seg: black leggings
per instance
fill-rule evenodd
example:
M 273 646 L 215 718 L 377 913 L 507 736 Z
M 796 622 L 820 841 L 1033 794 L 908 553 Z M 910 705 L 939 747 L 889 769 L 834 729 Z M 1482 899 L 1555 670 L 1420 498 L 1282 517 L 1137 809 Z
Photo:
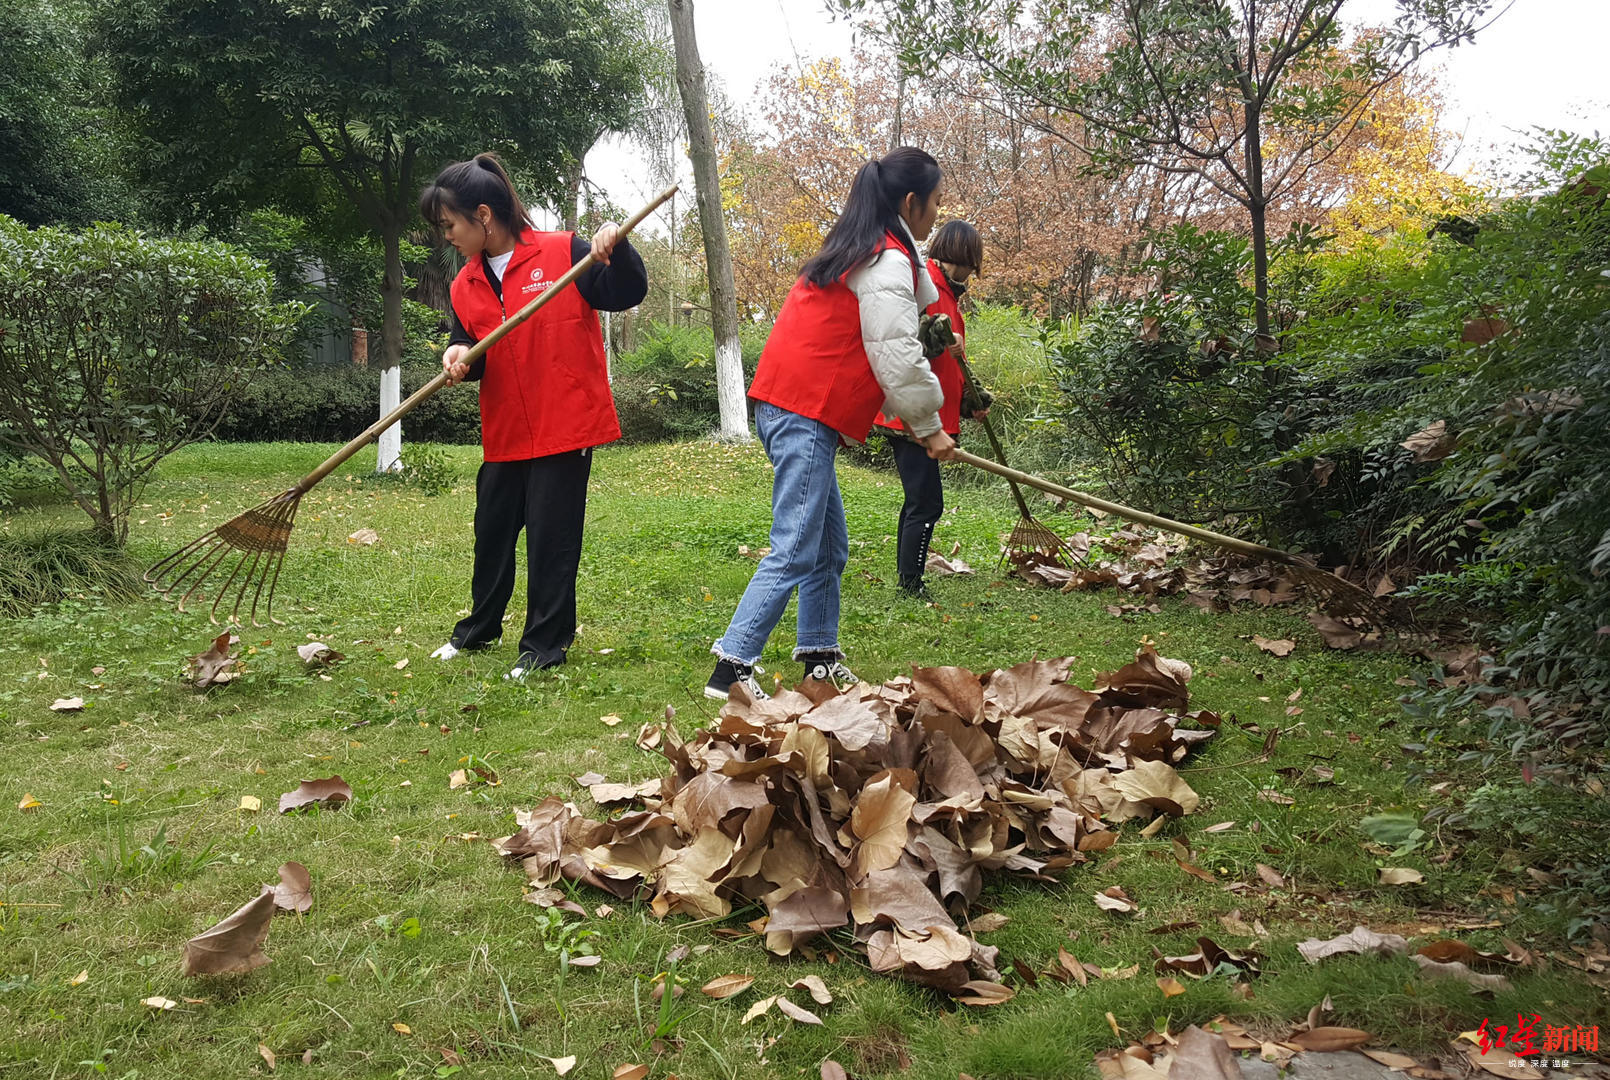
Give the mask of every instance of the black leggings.
M 889 441 L 906 498 L 899 517 L 897 552 L 897 568 L 901 580 L 919 578 L 923 575 L 933 531 L 944 510 L 940 463 L 929 456 L 922 445 L 903 438 L 891 437 Z
M 493 644 L 502 633 L 502 619 L 515 585 L 516 546 L 521 529 L 525 529 L 527 545 L 527 599 L 525 624 L 519 647 L 521 656 L 534 655 L 536 668 L 564 663 L 576 629 L 576 583 L 581 553 L 588 481 L 592 457 L 590 449 L 519 461 L 483 462 L 478 475 L 471 613 L 457 624 L 451 639 L 458 648 L 477 648 Z

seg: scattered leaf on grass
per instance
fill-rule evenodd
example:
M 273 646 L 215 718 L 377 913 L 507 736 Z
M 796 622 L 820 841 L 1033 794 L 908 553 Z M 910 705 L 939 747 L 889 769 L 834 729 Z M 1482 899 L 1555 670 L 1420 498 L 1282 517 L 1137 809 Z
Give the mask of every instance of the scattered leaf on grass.
M 302 864 L 292 861 L 281 865 L 278 870 L 280 881 L 276 886 L 264 886 L 272 890 L 275 907 L 300 914 L 310 910 L 312 904 L 310 872 Z
M 84 984 L 89 979 L 89 974 L 86 968 L 69 980 L 69 986 L 78 986 Z
M 371 528 L 362 528 L 350 534 L 346 541 L 350 544 L 372 546 L 379 542 L 378 532 Z
M 1088 985 L 1088 975 L 1083 966 L 1075 957 L 1064 949 L 1058 948 L 1058 960 L 1061 965 L 1082 987 Z
M 588 968 L 597 967 L 601 962 L 603 957 L 596 955 L 584 955 L 580 956 L 572 956 L 569 961 L 569 964 L 574 967 Z
M 209 649 L 191 658 L 189 664 L 189 675 L 195 687 L 201 689 L 230 682 L 239 675 L 239 659 L 230 656 L 230 645 L 240 640 L 226 631 L 215 638 Z
M 276 1057 L 272 1050 L 265 1044 L 259 1043 L 257 1048 L 260 1055 L 266 1063 L 270 1071 L 274 1071 L 276 1067 Z
M 1015 998 L 1015 991 L 1001 983 L 984 980 L 970 980 L 964 984 L 957 1000 L 963 1004 L 978 1006 L 987 1006 L 1004 1003 Z
M 785 996 L 779 996 L 776 1001 L 777 1008 L 786 1015 L 797 1022 L 814 1025 L 823 1025 L 822 1020 L 812 1012 L 794 1003 Z
M 301 659 L 311 667 L 330 667 L 344 660 L 345 656 L 341 653 L 332 649 L 324 643 L 315 641 L 297 647 L 297 651 Z
M 1252 639 L 1253 643 L 1260 649 L 1278 657 L 1286 657 L 1295 649 L 1296 643 L 1290 639 L 1279 639 L 1271 640 L 1255 634 Z
M 614 727 L 623 722 L 623 718 L 617 715 L 609 714 L 601 717 L 600 722 L 609 727 Z
M 186 976 L 227 974 L 248 972 L 271 962 L 262 950 L 275 908 L 275 890 L 267 889 L 212 928 L 186 942 L 184 948 L 182 972 Z
M 398 671 L 405 669 L 409 664 L 409 658 L 406 657 L 396 662 L 393 666 Z
M 1137 910 L 1136 906 L 1133 902 L 1125 893 L 1121 886 L 1113 886 L 1094 895 L 1094 899 L 1097 906 L 1103 909 L 1120 913 L 1132 913 Z
M 1288 1041 L 1306 1051 L 1325 1052 L 1357 1049 L 1372 1038 L 1367 1031 L 1352 1028 L 1323 1026 L 1293 1035 Z
M 971 920 L 969 924 L 970 928 L 975 934 L 992 932 L 1006 926 L 1010 920 L 1008 916 L 995 912 L 990 912 Z
M 1404 885 L 1424 883 L 1425 879 L 1423 873 L 1411 868 L 1381 868 L 1378 875 L 1378 883 L 1385 885 Z
M 830 1059 L 823 1061 L 820 1067 L 820 1080 L 849 1080 L 847 1071 L 838 1063 Z
M 643 1080 L 649 1074 L 649 1066 L 640 1064 L 624 1064 L 617 1067 L 612 1074 L 612 1080 Z
M 44 804 L 30 793 L 25 793 L 18 804 L 18 809 L 25 812 L 33 811 L 39 808 Z
M 1209 1032 L 1192 1024 L 1183 1031 L 1173 1049 L 1171 1064 L 1167 1068 L 1168 1080 L 1241 1080 L 1241 1069 L 1226 1039 L 1221 1035 Z
M 353 793 L 349 785 L 337 774 L 327 778 L 301 781 L 296 790 L 282 794 L 279 801 L 279 812 L 283 814 L 317 804 L 332 809 L 351 800 Z
M 49 706 L 52 711 L 64 712 L 81 711 L 84 707 L 84 700 L 79 697 L 58 698 Z
M 1267 864 L 1257 863 L 1256 870 L 1260 879 L 1272 887 L 1279 888 L 1285 888 L 1286 882 L 1282 875 Z
M 391 1025 L 393 1030 L 401 1034 L 408 1035 L 412 1035 L 412 1029 L 408 1024 L 400 1022 L 395 1022 Z
M 1278 805 L 1294 805 L 1296 800 L 1292 797 L 1270 788 L 1263 788 L 1258 791 L 1258 798 L 1263 801 Z
M 176 1008 L 178 1003 L 172 999 L 158 996 L 141 999 L 140 1004 L 152 1009 L 160 1011 L 170 1011 Z
M 1170 764 L 1156 760 L 1141 760 L 1133 763 L 1129 769 L 1111 778 L 1111 785 L 1130 799 L 1153 807 L 1171 816 L 1180 816 L 1194 812 L 1199 804 L 1199 797 Z
M 1308 620 L 1319 633 L 1326 648 L 1345 651 L 1356 648 L 1363 640 L 1363 634 L 1358 630 L 1329 615 L 1317 612 L 1307 614 Z
M 255 796 L 248 795 L 244 795 L 240 797 L 239 810 L 253 813 L 261 811 L 261 799 Z
M 1171 977 L 1158 977 L 1155 982 L 1166 998 L 1184 994 L 1187 989 L 1179 981 Z
M 1219 833 L 1233 828 L 1236 823 L 1233 821 L 1225 821 L 1207 827 L 1202 830 L 1205 833 Z
M 1465 982 L 1475 990 L 1490 991 L 1506 991 L 1513 988 L 1503 975 L 1477 973 L 1463 962 L 1457 961 L 1440 962 L 1418 953 L 1409 957 L 1420 966 L 1422 976 L 1429 979 L 1453 979 Z
M 1418 1066 L 1419 1062 L 1415 1058 L 1391 1052 L 1365 1048 L 1361 1048 L 1360 1052 L 1376 1062 L 1389 1068 L 1402 1071 Z
M 754 976 L 743 974 L 729 974 L 713 979 L 700 988 L 702 993 L 711 998 L 720 1000 L 736 996 L 749 988 L 755 980 Z
M 767 1012 L 778 999 L 778 995 L 772 995 L 754 1003 L 746 1012 L 741 1023 L 746 1024 Z
M 1347 934 L 1326 940 L 1311 939 L 1298 943 L 1297 950 L 1309 963 L 1314 964 L 1329 956 L 1348 953 L 1392 955 L 1402 955 L 1408 951 L 1407 942 L 1403 937 L 1393 934 L 1380 934 L 1360 925 Z
M 547 1058 L 556 1070 L 557 1075 L 564 1076 L 573 1069 L 577 1062 L 577 1057 L 573 1055 L 559 1058 Z
M 790 989 L 804 989 L 808 991 L 815 1002 L 820 1005 L 828 1005 L 834 1000 L 832 995 L 821 978 L 815 975 L 807 975 L 790 984 Z

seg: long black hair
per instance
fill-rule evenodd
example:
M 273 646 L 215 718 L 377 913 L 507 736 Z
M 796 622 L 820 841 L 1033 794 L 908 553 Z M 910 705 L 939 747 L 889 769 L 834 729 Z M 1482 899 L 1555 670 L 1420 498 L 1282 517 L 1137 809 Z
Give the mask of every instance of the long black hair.
M 802 276 L 819 287 L 828 286 L 867 261 L 879 247 L 886 233 L 894 233 L 916 267 L 922 265 L 913 246 L 909 245 L 898 211 L 907 194 L 914 194 L 925 203 L 939 184 L 942 172 L 934 157 L 916 147 L 899 147 L 880 159 L 870 160 L 857 172 L 843 211 L 816 254 L 802 267 Z
M 529 215 L 499 159 L 495 153 L 481 153 L 471 160 L 452 164 L 442 169 L 433 182 L 422 190 L 419 201 L 420 214 L 434 228 L 439 227 L 443 212 L 448 210 L 473 221 L 475 209 L 486 204 L 495 218 L 518 240 L 529 224 Z

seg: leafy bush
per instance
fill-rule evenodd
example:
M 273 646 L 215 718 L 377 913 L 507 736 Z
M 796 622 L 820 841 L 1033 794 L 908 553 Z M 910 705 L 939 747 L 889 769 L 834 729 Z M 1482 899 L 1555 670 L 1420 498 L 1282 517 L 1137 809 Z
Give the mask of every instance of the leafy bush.
M 642 343 L 631 352 L 618 355 L 613 370 L 613 392 L 625 440 L 638 443 L 689 439 L 706 436 L 718 425 L 719 409 L 714 367 L 714 340 L 708 328 L 659 325 L 651 327 Z M 747 325 L 740 330 L 746 386 L 752 378 L 768 328 Z
M 47 462 L 102 535 L 118 545 L 126 539 L 128 511 L 155 464 L 172 451 L 207 436 L 253 375 L 273 361 L 303 309 L 274 301 L 272 278 L 261 264 L 228 245 L 151 238 L 117 225 L 98 225 L 84 232 L 55 228 L 30 229 L 0 216 L 0 439 Z

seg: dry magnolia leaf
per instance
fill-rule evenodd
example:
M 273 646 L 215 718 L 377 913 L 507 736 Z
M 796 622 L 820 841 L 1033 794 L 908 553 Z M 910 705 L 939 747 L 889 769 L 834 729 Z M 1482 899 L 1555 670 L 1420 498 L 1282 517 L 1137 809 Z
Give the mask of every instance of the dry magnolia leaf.
M 84 700 L 78 696 L 69 698 L 60 698 L 55 700 L 49 708 L 53 711 L 65 712 L 72 711 L 81 711 L 84 707 Z
M 1327 940 L 1309 939 L 1298 944 L 1297 950 L 1309 963 L 1314 964 L 1329 956 L 1347 953 L 1378 953 L 1384 955 L 1402 955 L 1408 951 L 1407 941 L 1403 937 L 1393 934 L 1379 934 L 1361 925 L 1355 927 L 1350 933 Z
M 18 804 L 18 809 L 22 811 L 27 812 L 36 810 L 42 806 L 42 802 L 30 793 L 25 792 Z
M 1136 906 L 1120 886 L 1113 886 L 1094 895 L 1095 902 L 1100 908 L 1120 913 L 1132 913 L 1137 910 Z
M 1477 973 L 1462 961 L 1438 961 L 1424 955 L 1414 954 L 1410 958 L 1419 965 L 1423 977 L 1430 979 L 1453 979 L 1465 982 L 1476 990 L 1506 991 L 1513 988 L 1503 975 Z
M 1369 1033 L 1360 1029 L 1323 1026 L 1293 1035 L 1288 1041 L 1304 1050 L 1320 1052 L 1325 1052 L 1358 1049 L 1371 1038 Z
M 640 1064 L 624 1064 L 616 1067 L 612 1075 L 612 1080 L 643 1080 L 649 1074 L 649 1066 Z
M 241 811 L 255 813 L 261 810 L 261 802 L 260 798 L 250 795 L 243 795 L 240 799 L 238 807 Z
M 988 1006 L 1003 1003 L 1012 1000 L 1016 993 L 1010 988 L 1000 983 L 986 980 L 971 980 L 962 985 L 962 993 L 956 998 L 960 1003 L 977 1006 Z
M 378 543 L 379 537 L 377 532 L 371 528 L 362 528 L 350 534 L 346 541 L 350 544 L 372 546 Z
M 578 1060 L 576 1056 L 572 1055 L 570 1056 L 555 1058 L 546 1058 L 555 1069 L 558 1076 L 565 1076 L 573 1069 Z
M 1308 614 L 1307 618 L 1320 634 L 1323 642 L 1327 648 L 1345 651 L 1356 648 L 1363 640 L 1363 634 L 1358 630 L 1329 615 L 1316 612 Z
M 82 985 L 88 981 L 89 975 L 87 968 L 83 970 L 68 981 L 70 986 L 77 986 Z
M 1254 634 L 1252 641 L 1258 648 L 1275 656 L 1280 657 L 1289 656 L 1296 646 L 1295 640 L 1287 639 L 1278 639 L 1272 640 Z
M 746 1012 L 741 1023 L 746 1025 L 753 1020 L 767 1012 L 778 999 L 778 995 L 772 995 L 754 1003 Z
M 283 910 L 302 914 L 310 910 L 312 903 L 310 873 L 304 865 L 294 861 L 283 864 L 278 870 L 280 881 L 277 885 L 264 887 L 272 889 L 275 906 Z
M 1378 883 L 1385 885 L 1403 885 L 1424 883 L 1425 879 L 1423 873 L 1417 870 L 1409 868 L 1381 868 L 1378 874 Z
M 248 972 L 271 962 L 262 950 L 275 908 L 275 892 L 270 889 L 265 891 L 213 927 L 185 943 L 182 970 L 185 976 L 227 974 Z
M 191 658 L 189 664 L 189 675 L 195 687 L 201 689 L 230 682 L 239 674 L 239 659 L 230 656 L 230 646 L 240 639 L 226 631 L 215 638 L 208 650 Z
M 992 932 L 1006 926 L 1010 920 L 1008 916 L 998 913 L 990 912 L 971 920 L 968 925 L 975 934 Z
M 1112 778 L 1112 786 L 1134 801 L 1144 803 L 1172 816 L 1180 816 L 1193 812 L 1199 804 L 1199 797 L 1170 765 L 1162 761 L 1148 760 L 1135 763 L 1130 769 Z
M 749 988 L 755 980 L 753 975 L 729 974 L 712 980 L 701 987 L 701 992 L 711 998 L 720 1000 L 736 996 Z
M 260 1055 L 264 1060 L 270 1071 L 274 1071 L 276 1067 L 276 1057 L 272 1050 L 265 1044 L 259 1043 L 257 1048 Z
M 623 718 L 617 715 L 609 714 L 601 717 L 600 722 L 609 727 L 614 727 L 623 722 Z
M 1415 1058 L 1391 1052 L 1365 1048 L 1361 1048 L 1359 1052 L 1380 1064 L 1392 1069 L 1403 1071 L 1419 1066 L 1419 1062 Z
M 794 1003 L 785 996 L 779 996 L 776 1000 L 777 1008 L 790 1018 L 798 1022 L 819 1026 L 823 1024 L 822 1020 L 812 1012 Z
M 338 774 L 327 778 L 301 781 L 296 790 L 282 794 L 279 801 L 279 812 L 283 814 L 312 805 L 318 805 L 333 809 L 351 800 L 353 793 L 351 788 Z
M 1227 1039 L 1220 1034 L 1209 1032 L 1195 1025 L 1190 1025 L 1181 1033 L 1174 1047 L 1167 1073 L 1169 1080 L 1240 1080 L 1243 1073 Z M 1245 1040 L 1248 1049 L 1255 1048 L 1258 1044 Z
M 141 999 L 140 1004 L 152 1009 L 160 1011 L 171 1011 L 177 1007 L 178 1002 L 160 995 Z
M 827 1005 L 833 1001 L 833 997 L 820 977 L 815 975 L 807 975 L 790 984 L 790 989 L 804 989 L 808 991 L 815 1002 L 820 1005 Z
M 823 1061 L 820 1067 L 820 1080 L 849 1080 L 847 1072 L 841 1064 L 829 1059 Z
M 1155 981 L 1165 998 L 1185 994 L 1186 988 L 1179 981 L 1171 977 L 1159 977 Z

